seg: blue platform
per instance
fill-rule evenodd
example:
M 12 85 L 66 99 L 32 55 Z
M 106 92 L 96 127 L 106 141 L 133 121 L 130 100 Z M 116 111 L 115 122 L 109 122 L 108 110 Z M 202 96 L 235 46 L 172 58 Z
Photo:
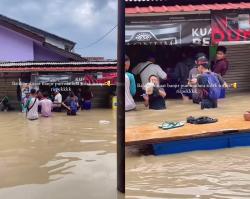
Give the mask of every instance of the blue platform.
M 168 141 L 168 142 L 152 144 L 154 153 L 154 155 L 162 155 L 178 153 L 193 151 L 200 150 L 213 150 L 218 149 L 235 147 L 244 146 L 250 146 L 250 132 L 239 132 L 235 133 L 230 133 L 222 135 L 207 137 L 196 138 L 188 139 L 173 141 Z

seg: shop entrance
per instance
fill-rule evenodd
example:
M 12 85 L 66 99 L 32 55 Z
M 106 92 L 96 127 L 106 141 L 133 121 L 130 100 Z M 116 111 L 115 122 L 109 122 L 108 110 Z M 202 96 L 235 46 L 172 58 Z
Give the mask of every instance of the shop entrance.
M 181 94 L 177 92 L 178 88 L 177 87 L 180 83 L 178 77 L 176 73 L 176 67 L 178 63 L 184 61 L 184 59 L 192 59 L 193 64 L 190 68 L 194 67 L 195 55 L 199 53 L 203 53 L 209 58 L 209 46 L 177 46 L 155 45 L 156 46 L 148 45 L 132 45 L 130 46 L 126 46 L 126 53 L 130 58 L 131 62 L 131 66 L 130 71 L 139 63 L 147 61 L 148 56 L 152 56 L 156 59 L 156 64 L 159 65 L 168 76 L 167 80 L 162 81 L 161 84 L 164 86 L 167 93 L 167 99 L 176 99 L 181 98 Z M 142 95 L 142 90 L 140 86 L 137 86 L 137 93 L 135 99 L 140 101 L 142 100 L 141 93 Z M 139 76 L 135 76 L 137 85 L 140 85 L 141 81 Z M 165 85 L 173 85 L 170 87 Z

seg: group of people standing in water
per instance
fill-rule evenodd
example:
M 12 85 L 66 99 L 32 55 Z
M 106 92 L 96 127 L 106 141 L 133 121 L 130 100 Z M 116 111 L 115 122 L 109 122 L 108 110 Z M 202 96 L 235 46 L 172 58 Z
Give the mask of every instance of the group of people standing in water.
M 134 97 L 137 91 L 137 87 L 135 79 L 135 76 L 139 76 L 141 81 L 141 85 L 143 93 L 141 96 L 144 101 L 144 105 L 150 109 L 159 110 L 166 109 L 166 104 L 165 99 L 167 95 L 166 90 L 166 84 L 159 84 L 163 80 L 168 81 L 169 76 L 176 79 L 178 83 L 178 91 L 181 95 L 183 100 L 191 100 L 195 103 L 200 104 L 201 109 L 212 108 L 217 108 L 218 104 L 218 98 L 225 98 L 225 90 L 228 86 L 223 77 L 227 72 L 229 68 L 229 63 L 226 57 L 226 47 L 222 46 L 218 46 L 216 53 L 216 59 L 210 64 L 206 54 L 202 53 L 197 53 L 194 57 L 188 56 L 190 52 L 185 52 L 182 54 L 181 61 L 178 62 L 172 74 L 167 74 L 160 66 L 156 64 L 156 60 L 153 56 L 149 56 L 145 62 L 140 63 L 130 70 L 130 58 L 125 54 L 125 110 L 130 111 L 136 109 L 136 104 L 134 100 Z
M 26 92 L 24 97 L 22 99 L 22 112 L 26 113 L 26 118 L 30 120 L 37 120 L 39 117 L 39 113 L 40 113 L 42 117 L 51 117 L 52 115 L 52 111 L 57 112 L 61 112 L 63 108 L 66 109 L 67 115 L 77 115 L 77 113 L 79 109 L 83 109 L 87 110 L 91 109 L 91 100 L 93 97 L 93 95 L 90 89 L 86 89 L 84 93 L 82 92 L 81 87 L 78 91 L 76 95 L 73 91 L 69 92 L 68 96 L 67 97 L 63 102 L 62 98 L 63 99 L 59 89 L 54 87 L 53 92 L 53 97 L 50 97 L 47 91 L 42 92 L 42 91 L 34 89 L 30 89 L 32 90 Z

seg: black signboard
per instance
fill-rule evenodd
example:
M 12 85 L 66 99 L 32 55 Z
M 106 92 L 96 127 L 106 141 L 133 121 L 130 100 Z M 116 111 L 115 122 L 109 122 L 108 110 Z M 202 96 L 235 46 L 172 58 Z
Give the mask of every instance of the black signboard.
M 196 16 L 190 17 L 192 16 L 184 17 L 186 16 L 168 17 L 164 16 L 140 17 L 129 17 L 126 19 L 125 34 L 125 41 L 127 45 L 135 45 L 139 44 L 144 45 L 148 45 L 152 44 L 159 45 L 180 45 L 185 44 L 206 45 L 210 45 L 211 35 L 211 21 L 209 16 L 205 15 L 198 18 Z

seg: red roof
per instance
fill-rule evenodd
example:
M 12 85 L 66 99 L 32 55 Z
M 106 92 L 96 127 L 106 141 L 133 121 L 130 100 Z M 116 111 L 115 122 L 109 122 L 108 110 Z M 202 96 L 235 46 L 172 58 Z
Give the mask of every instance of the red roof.
M 126 14 L 138 14 L 153 13 L 157 13 L 176 12 L 186 12 L 201 11 L 220 10 L 226 10 L 245 9 L 250 9 L 250 3 L 246 3 L 242 2 L 240 3 L 233 3 L 217 4 L 219 3 L 214 4 L 210 4 L 192 5 L 185 5 L 165 6 L 156 6 L 140 7 L 126 8 Z

